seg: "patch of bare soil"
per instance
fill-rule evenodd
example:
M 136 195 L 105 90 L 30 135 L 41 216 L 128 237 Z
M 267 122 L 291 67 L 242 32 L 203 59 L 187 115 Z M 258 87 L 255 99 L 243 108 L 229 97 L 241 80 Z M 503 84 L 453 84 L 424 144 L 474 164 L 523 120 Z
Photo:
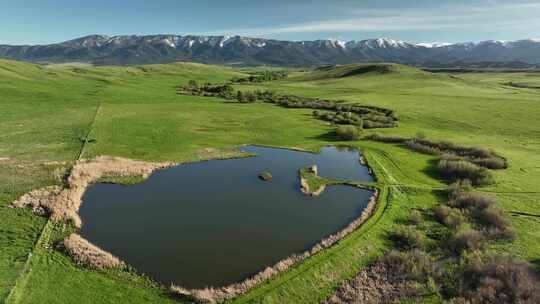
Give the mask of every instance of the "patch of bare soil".
M 76 163 L 72 170 L 70 175 L 67 180 L 67 185 L 63 188 L 57 186 L 41 188 L 30 192 L 22 196 L 11 204 L 12 207 L 21 207 L 30 206 L 35 211 L 42 214 L 46 213 L 50 214 L 50 218 L 54 220 L 72 220 L 76 227 L 80 228 L 81 222 L 78 212 L 83 194 L 89 185 L 104 176 L 141 176 L 144 178 L 148 177 L 154 170 L 167 167 L 173 166 L 175 163 L 152 163 L 117 157 L 101 156 L 93 160 L 83 160 Z
M 241 282 L 232 284 L 228 286 L 217 288 L 193 289 L 192 290 L 173 285 L 170 287 L 171 291 L 180 295 L 185 296 L 201 303 L 213 303 L 222 302 L 245 293 L 252 288 L 265 281 L 277 274 L 284 271 L 327 248 L 333 245 L 346 236 L 351 233 L 363 224 L 371 215 L 375 208 L 378 195 L 377 189 L 375 190 L 367 206 L 359 217 L 342 230 L 322 240 L 310 249 L 300 254 L 296 254 L 280 261 L 274 265 L 265 269 L 254 276 Z
M 331 298 L 321 303 L 326 304 L 356 304 L 395 303 L 406 298 L 414 300 L 417 294 L 415 291 L 415 282 L 404 278 L 403 275 L 390 270 L 382 263 L 378 262 L 362 270 L 356 277 L 343 284 Z
M 67 252 L 77 264 L 96 269 L 106 269 L 123 267 L 125 265 L 121 260 L 109 253 L 90 243 L 79 235 L 77 234 L 72 234 L 64 240 L 63 244 Z

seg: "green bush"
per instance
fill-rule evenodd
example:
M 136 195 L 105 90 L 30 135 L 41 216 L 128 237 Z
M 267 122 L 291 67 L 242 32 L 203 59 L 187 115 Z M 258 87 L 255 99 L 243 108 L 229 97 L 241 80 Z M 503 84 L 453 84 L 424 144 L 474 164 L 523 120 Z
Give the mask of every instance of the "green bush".
M 335 132 L 338 139 L 343 140 L 350 141 L 359 139 L 361 133 L 360 129 L 354 126 L 351 126 L 348 125 L 344 126 L 340 126 L 336 128 Z
M 408 222 L 412 224 L 416 225 L 420 223 L 421 223 L 422 219 L 422 215 L 419 211 L 415 210 L 413 210 L 409 215 Z
M 375 133 L 365 137 L 370 140 L 388 143 L 404 143 L 409 139 L 403 137 L 388 135 L 384 135 Z
M 423 234 L 410 226 L 400 226 L 390 234 L 390 240 L 392 240 L 397 248 L 402 249 L 408 250 L 416 248 L 423 248 L 425 244 L 425 238 Z

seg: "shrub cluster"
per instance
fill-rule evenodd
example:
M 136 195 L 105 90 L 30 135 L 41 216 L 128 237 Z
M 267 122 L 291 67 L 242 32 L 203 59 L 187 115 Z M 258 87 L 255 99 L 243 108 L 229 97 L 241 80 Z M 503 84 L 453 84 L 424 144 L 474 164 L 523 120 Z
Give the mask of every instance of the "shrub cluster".
M 437 168 L 443 177 L 453 181 L 464 180 L 469 180 L 473 185 L 478 186 L 488 185 L 494 182 L 493 178 L 491 174 L 486 168 L 480 167 L 468 161 L 459 159 L 451 158 L 447 158 L 443 157 L 438 163 Z
M 411 226 L 398 226 L 392 233 L 391 231 L 389 238 L 394 244 L 396 248 L 404 250 L 408 250 L 416 248 L 423 248 L 425 244 L 425 237 L 422 233 Z
M 192 80 L 187 85 L 178 87 L 178 93 L 200 96 L 210 96 L 223 98 L 231 100 L 235 99 L 244 103 L 248 103 L 260 101 L 264 102 L 277 104 L 284 107 L 291 108 L 306 108 L 329 111 L 322 113 L 318 111 L 314 111 L 314 116 L 322 120 L 329 121 L 335 124 L 354 125 L 369 129 L 370 128 L 392 128 L 397 126 L 397 118 L 392 110 L 374 106 L 369 106 L 354 104 L 344 104 L 344 101 L 340 101 L 324 100 L 316 98 L 310 98 L 291 95 L 279 95 L 272 91 L 263 91 L 259 90 L 253 91 L 235 91 L 233 87 L 229 84 L 219 85 L 205 84 L 201 86 L 196 81 Z M 275 76 L 264 76 L 260 79 L 268 79 Z
M 366 139 L 382 142 L 389 143 L 404 143 L 408 141 L 408 139 L 403 137 L 388 135 L 386 135 L 375 133 L 367 136 Z
M 459 276 L 459 281 L 457 293 L 453 303 L 518 303 L 540 303 L 540 285 L 535 275 L 529 266 L 508 256 L 502 255 L 490 255 L 484 256 L 474 255 L 465 259 L 464 266 Z
M 467 167 L 460 170 L 461 171 L 465 170 L 465 174 L 470 173 L 474 175 L 480 174 L 480 179 L 486 178 L 483 182 L 490 182 L 489 174 L 485 172 L 480 172 L 472 166 L 465 163 L 469 163 L 479 167 L 490 169 L 506 169 L 508 166 L 507 160 L 502 157 L 497 155 L 492 151 L 478 147 L 466 147 L 457 145 L 447 141 L 436 142 L 425 139 L 424 136 L 417 136 L 411 139 L 395 136 L 388 136 L 377 134 L 372 134 L 366 139 L 383 142 L 392 143 L 403 143 L 412 150 L 427 154 L 440 155 L 445 159 L 457 163 L 449 164 L 446 162 L 440 165 L 442 166 L 449 165 L 450 167 L 454 166 Z
M 478 147 L 466 147 L 457 145 L 448 141 L 434 142 L 424 138 L 416 137 L 406 142 L 407 146 L 413 150 L 424 153 L 437 155 L 444 154 L 450 155 L 470 162 L 479 166 L 491 169 L 505 169 L 508 165 L 505 159 L 486 149 Z
M 361 133 L 361 129 L 357 127 L 348 125 L 344 126 L 341 126 L 337 127 L 335 131 L 337 138 L 341 140 L 350 141 L 359 139 Z
M 208 83 L 202 84 L 204 85 L 199 85 L 197 81 L 193 80 L 189 80 L 188 85 L 183 86 L 179 86 L 177 90 L 179 93 L 200 96 L 214 97 L 218 97 L 231 100 L 231 99 L 235 99 L 236 96 L 234 88 L 229 84 L 219 85 L 215 85 Z
M 489 235 L 498 238 L 511 239 L 514 237 L 514 233 L 510 226 L 508 219 L 504 216 L 503 212 L 496 205 L 496 199 L 476 193 L 468 192 L 465 190 L 458 190 L 460 186 L 452 185 L 450 196 L 451 198 L 448 202 L 448 206 L 440 206 L 434 210 L 436 218 L 442 218 L 442 222 L 449 221 L 451 212 L 459 212 L 465 215 L 471 223 L 484 232 Z M 442 214 L 438 209 L 443 209 L 450 210 L 450 212 Z
M 484 240 L 483 235 L 479 232 L 475 230 L 464 230 L 454 234 L 449 241 L 449 246 L 452 251 L 459 254 L 465 251 L 472 251 L 480 249 L 483 245 Z
M 264 72 L 256 74 L 251 75 L 247 77 L 236 77 L 231 79 L 231 82 L 240 84 L 243 83 L 258 83 L 276 80 L 283 79 L 288 77 L 288 73 L 285 71 L 264 71 Z
M 433 258 L 425 252 L 418 249 L 413 249 L 409 251 L 402 251 L 392 250 L 384 256 L 382 256 L 380 261 L 385 265 L 387 270 L 395 274 L 401 274 L 406 278 L 417 281 L 424 282 L 435 272 L 435 264 Z

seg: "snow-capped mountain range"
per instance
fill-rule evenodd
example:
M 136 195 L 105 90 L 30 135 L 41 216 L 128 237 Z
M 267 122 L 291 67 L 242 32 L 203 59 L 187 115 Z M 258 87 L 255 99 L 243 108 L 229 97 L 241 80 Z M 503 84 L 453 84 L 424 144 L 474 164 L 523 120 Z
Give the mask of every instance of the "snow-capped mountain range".
M 394 62 L 414 65 L 435 66 L 447 66 L 457 62 L 463 64 L 485 62 L 500 63 L 517 62 L 525 64 L 540 64 L 540 40 L 532 39 L 513 41 L 485 41 L 474 43 L 411 43 L 385 38 L 348 41 L 330 40 L 300 41 L 285 41 L 237 36 L 156 35 L 136 36 L 138 35 L 118 36 L 92 35 L 50 45 L 0 45 L 0 58 L 6 58 L 38 62 L 68 62 L 77 61 L 113 65 L 159 63 L 187 60 L 208 63 L 257 65 L 262 64 L 294 66 L 309 66 L 327 64 L 341 64 L 355 62 Z

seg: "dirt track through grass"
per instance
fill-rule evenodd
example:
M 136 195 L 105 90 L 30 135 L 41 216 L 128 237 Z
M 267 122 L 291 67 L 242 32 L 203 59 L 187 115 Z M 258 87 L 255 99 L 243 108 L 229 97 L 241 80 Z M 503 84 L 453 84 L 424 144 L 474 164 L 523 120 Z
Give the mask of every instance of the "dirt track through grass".
M 52 245 L 50 243 L 54 225 L 59 225 L 49 218 L 41 232 L 40 236 L 36 241 L 33 250 L 28 255 L 24 266 L 20 274 L 5 300 L 5 304 L 12 304 L 19 303 L 21 298 L 24 294 L 24 289 L 25 289 L 30 275 L 32 271 L 32 267 L 34 256 L 37 255 L 37 251 L 41 249 L 50 249 Z M 82 141 L 81 147 L 75 161 L 81 160 L 85 147 L 88 142 L 88 138 L 95 123 L 101 107 L 101 102 L 98 102 L 94 116 L 91 122 L 85 137 Z

